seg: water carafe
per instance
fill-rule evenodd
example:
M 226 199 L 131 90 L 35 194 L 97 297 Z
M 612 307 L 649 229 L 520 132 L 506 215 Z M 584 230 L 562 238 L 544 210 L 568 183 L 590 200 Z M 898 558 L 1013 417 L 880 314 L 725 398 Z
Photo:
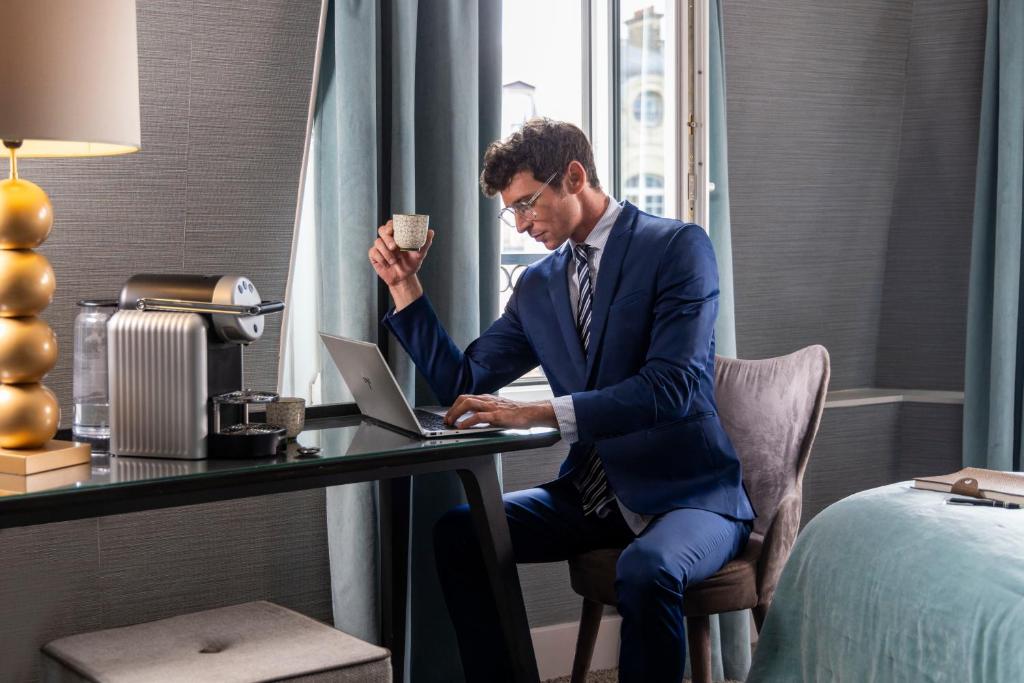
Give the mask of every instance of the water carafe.
M 72 431 L 75 438 L 91 442 L 104 441 L 110 438 L 109 413 L 109 399 L 107 359 L 107 323 L 117 306 L 117 300 L 83 300 L 78 302 L 80 309 L 74 324 L 74 348 L 73 391 L 74 413 Z

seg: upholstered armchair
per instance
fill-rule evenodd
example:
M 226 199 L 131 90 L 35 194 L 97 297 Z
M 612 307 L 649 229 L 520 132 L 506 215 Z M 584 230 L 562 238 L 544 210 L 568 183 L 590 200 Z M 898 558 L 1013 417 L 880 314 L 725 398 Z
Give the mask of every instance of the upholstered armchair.
M 815 345 L 781 357 L 762 360 L 742 360 L 716 357 L 716 400 L 721 421 L 743 465 L 744 482 L 758 516 L 746 548 L 715 575 L 686 589 L 684 603 L 693 683 L 711 683 L 710 615 L 751 608 L 758 631 L 762 626 L 783 567 L 794 544 L 800 523 L 802 500 L 802 480 L 822 414 L 830 373 L 829 355 L 824 347 Z M 569 559 L 571 586 L 584 600 L 571 683 L 582 683 L 586 678 L 604 605 L 617 605 L 614 585 L 619 549 L 596 550 Z

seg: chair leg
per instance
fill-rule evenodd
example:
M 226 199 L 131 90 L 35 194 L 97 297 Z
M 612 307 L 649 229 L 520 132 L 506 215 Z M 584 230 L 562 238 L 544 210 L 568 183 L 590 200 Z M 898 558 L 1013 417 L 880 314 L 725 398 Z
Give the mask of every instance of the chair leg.
M 712 683 L 710 631 L 710 616 L 691 616 L 686 619 L 687 638 L 689 647 L 692 679 L 692 683 Z
M 768 604 L 759 604 L 752 609 L 752 612 L 758 634 L 761 633 L 768 609 Z
M 590 666 L 603 612 L 603 603 L 584 598 L 571 676 L 570 683 L 585 683 Z

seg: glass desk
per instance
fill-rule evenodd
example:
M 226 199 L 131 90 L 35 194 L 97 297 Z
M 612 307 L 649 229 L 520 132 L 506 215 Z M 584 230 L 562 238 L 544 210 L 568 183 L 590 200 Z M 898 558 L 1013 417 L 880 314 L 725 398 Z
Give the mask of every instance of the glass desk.
M 299 445 L 320 447 L 318 456 L 302 457 L 293 442 L 287 451 L 272 458 L 245 460 L 208 459 L 196 461 L 95 455 L 90 464 L 0 482 L 0 529 L 317 488 L 355 482 L 380 481 L 381 549 L 382 642 L 391 650 L 394 671 L 404 671 L 406 607 L 407 601 L 410 476 L 441 471 L 456 471 L 464 486 L 497 603 L 502 626 L 515 667 L 515 680 L 537 683 L 539 678 L 504 512 L 494 454 L 550 446 L 560 439 L 556 429 L 511 430 L 485 435 L 424 440 L 388 429 L 361 417 L 353 404 L 307 408 L 306 428 L 296 440 Z

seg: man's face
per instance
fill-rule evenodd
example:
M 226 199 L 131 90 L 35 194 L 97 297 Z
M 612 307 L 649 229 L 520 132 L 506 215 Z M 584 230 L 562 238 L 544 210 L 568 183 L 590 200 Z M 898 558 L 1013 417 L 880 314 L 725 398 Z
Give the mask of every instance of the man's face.
M 533 205 L 537 217 L 532 220 L 516 213 L 517 233 L 526 233 L 550 250 L 556 249 L 564 243 L 575 230 L 580 220 L 580 211 L 578 199 L 575 195 L 564 192 L 553 184 L 543 188 Z M 517 173 L 509 185 L 500 193 L 505 206 L 511 206 L 519 202 L 526 202 L 544 185 L 543 181 L 538 181 L 528 169 Z

